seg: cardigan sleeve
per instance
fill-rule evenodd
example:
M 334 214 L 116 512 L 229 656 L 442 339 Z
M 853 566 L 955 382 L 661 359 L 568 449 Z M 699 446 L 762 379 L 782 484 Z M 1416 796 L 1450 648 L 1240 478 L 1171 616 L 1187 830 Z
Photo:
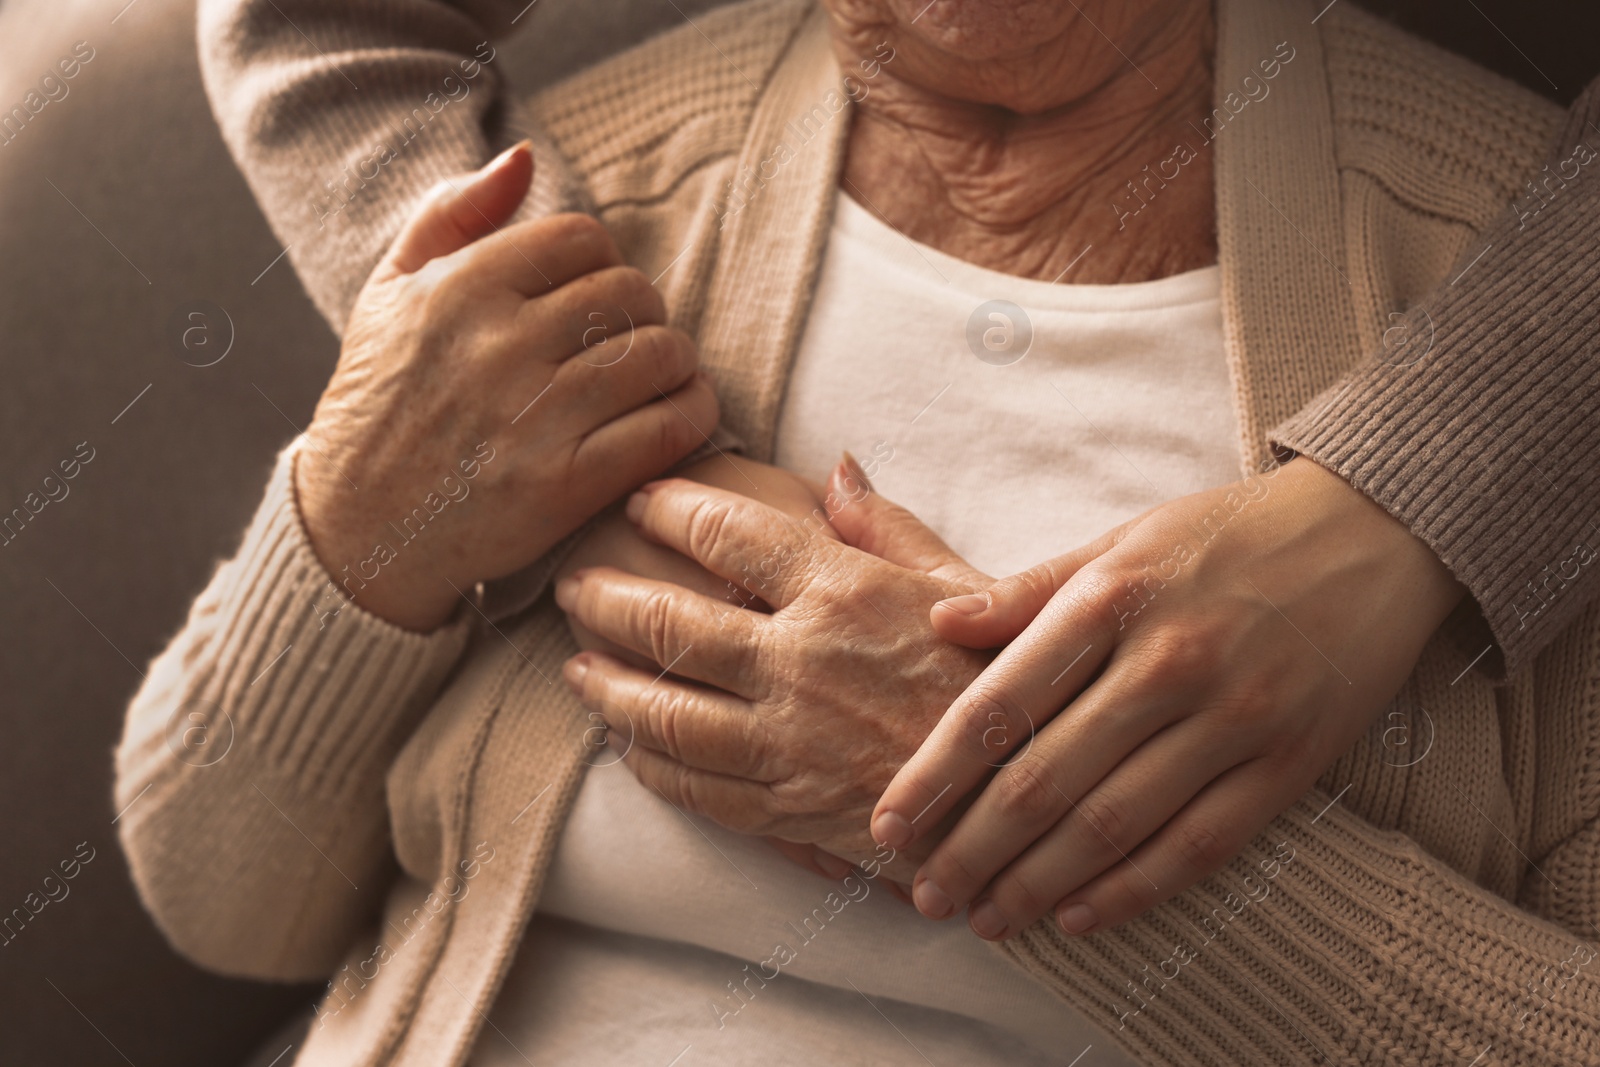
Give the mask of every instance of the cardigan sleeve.
M 1519 906 L 1469 881 L 1400 833 L 1380 831 L 1344 809 L 1325 793 L 1315 791 L 1277 819 L 1228 868 L 1159 908 L 1103 934 L 1069 939 L 1047 918 L 1001 948 L 1063 999 L 1100 1023 L 1144 1062 L 1187 1065 L 1278 1064 L 1381 1064 L 1423 1067 L 1600 1065 L 1600 938 L 1597 934 L 1600 825 L 1592 817 L 1529 865 Z M 1483 817 L 1462 794 L 1462 820 Z
M 1300 452 L 1342 476 L 1424 540 L 1473 595 L 1493 644 L 1478 666 L 1496 678 L 1527 664 L 1600 595 L 1596 501 L 1600 496 L 1600 361 L 1595 356 L 1600 310 L 1600 88 L 1598 80 L 1576 102 L 1544 169 L 1532 176 L 1521 199 L 1469 249 L 1451 280 L 1385 335 L 1397 340 L 1272 432 L 1273 443 Z
M 292 474 L 298 441 L 279 457 L 264 498 L 234 558 L 220 566 L 191 609 L 184 627 L 152 664 L 128 711 L 116 759 L 117 829 L 140 897 L 173 946 L 199 964 L 229 974 L 279 980 L 320 979 L 335 970 L 347 946 L 376 912 L 395 874 L 384 787 L 388 768 L 465 647 L 470 632 L 465 614 L 428 636 L 402 630 L 358 608 L 339 593 L 308 542 L 295 505 Z
M 198 19 L 199 54 L 205 88 L 224 140 L 315 305 L 339 334 L 361 286 L 422 195 L 440 181 L 475 169 L 523 135 L 533 139 L 537 164 L 533 188 L 516 219 L 543 216 L 582 200 L 581 193 L 553 147 L 509 100 L 495 46 L 533 5 L 518 0 L 200 0 Z

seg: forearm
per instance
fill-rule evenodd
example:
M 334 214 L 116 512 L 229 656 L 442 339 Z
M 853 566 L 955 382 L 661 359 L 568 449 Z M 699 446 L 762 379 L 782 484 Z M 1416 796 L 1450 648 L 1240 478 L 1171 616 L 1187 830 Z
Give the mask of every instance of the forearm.
M 207 92 L 225 140 L 315 304 L 339 333 L 359 288 L 419 198 L 439 180 L 476 169 L 496 151 L 532 130 L 516 130 L 515 105 L 508 98 L 494 47 L 526 5 L 520 0 L 359 0 L 330 4 L 315 0 L 201 0 L 199 15 L 200 58 Z M 540 173 L 518 219 L 551 214 L 568 198 L 559 161 L 540 143 Z
M 1470 247 L 1450 281 L 1386 334 L 1385 348 L 1273 433 L 1275 442 L 1305 453 L 1375 500 L 1426 542 L 1473 595 L 1498 647 L 1478 664 L 1493 675 L 1516 669 L 1545 647 L 1600 593 L 1600 580 L 1591 576 L 1600 546 L 1594 503 L 1600 488 L 1600 365 L 1592 354 L 1600 309 L 1600 82 L 1576 103 L 1544 169 L 1494 226 Z
M 219 568 L 170 646 L 155 660 L 129 709 L 117 758 L 118 828 L 136 885 L 148 909 L 175 946 L 197 962 L 223 972 L 278 979 L 317 978 L 331 970 L 359 924 L 369 918 L 385 891 L 390 852 L 383 779 L 423 707 L 463 649 L 467 631 L 460 623 L 427 637 L 405 633 L 346 603 L 315 559 L 294 508 L 290 453 L 284 454 L 238 554 Z

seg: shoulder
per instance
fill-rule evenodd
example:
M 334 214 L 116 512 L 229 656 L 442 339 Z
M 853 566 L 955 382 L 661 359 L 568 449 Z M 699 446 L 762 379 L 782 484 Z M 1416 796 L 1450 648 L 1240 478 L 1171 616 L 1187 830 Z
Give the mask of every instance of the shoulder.
M 814 5 L 812 0 L 745 0 L 707 13 L 542 92 L 528 102 L 533 115 L 580 178 L 598 208 L 624 200 L 647 200 L 664 195 L 691 171 L 741 150 L 760 93 Z
M 1479 228 L 1511 202 L 1549 148 L 1564 113 L 1555 104 L 1462 58 L 1412 36 L 1347 2 L 1332 9 L 1322 24 L 1337 151 L 1341 169 L 1363 171 L 1392 196 L 1414 208 Z

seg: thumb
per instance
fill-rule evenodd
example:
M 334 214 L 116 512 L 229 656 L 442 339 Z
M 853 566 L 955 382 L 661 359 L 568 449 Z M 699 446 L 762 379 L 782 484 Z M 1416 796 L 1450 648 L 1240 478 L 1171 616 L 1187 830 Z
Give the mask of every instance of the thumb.
M 531 144 L 524 139 L 475 172 L 441 180 L 427 194 L 400 231 L 385 258 L 383 267 L 397 274 L 413 273 L 432 260 L 460 250 L 508 221 L 526 197 L 535 170 Z
M 929 528 L 906 509 L 887 500 L 875 491 L 853 456 L 847 452 L 829 479 L 829 496 L 844 503 L 831 516 L 831 523 L 846 544 L 902 567 L 971 586 L 985 587 L 993 580 L 973 568 Z
M 981 592 L 954 597 L 935 604 L 930 612 L 930 621 L 935 632 L 946 640 L 969 648 L 984 649 L 999 647 L 1017 638 L 1061 588 L 1087 563 L 1108 551 L 1119 541 L 1125 527 L 1118 527 L 1084 546 L 997 581 Z

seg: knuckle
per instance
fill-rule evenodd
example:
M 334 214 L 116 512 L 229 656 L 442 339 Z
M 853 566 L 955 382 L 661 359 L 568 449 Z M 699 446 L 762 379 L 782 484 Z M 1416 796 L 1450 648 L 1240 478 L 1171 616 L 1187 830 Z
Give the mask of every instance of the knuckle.
M 1031 718 L 1004 686 L 975 685 L 965 695 L 959 725 L 972 750 L 988 763 L 994 763 L 1004 759 L 1005 755 L 1026 741 L 1033 731 Z
M 1160 902 L 1156 893 L 1147 883 L 1132 874 L 1124 863 L 1111 872 L 1093 892 L 1099 898 L 1092 905 L 1104 924 L 1114 924 L 1125 917 L 1134 917 Z
M 664 377 L 671 380 L 668 384 L 675 386 L 692 370 L 694 349 L 686 335 L 659 325 L 646 325 L 633 329 L 632 337 L 623 342 L 630 345 L 630 354 L 637 354 L 636 373 L 653 381 L 660 382 Z
M 730 517 L 729 507 L 722 500 L 700 499 L 693 504 L 687 518 L 686 529 L 686 542 L 692 556 L 699 561 L 713 560 L 722 555 L 727 543 L 728 536 L 727 529 Z
M 655 455 L 663 459 L 662 468 L 691 452 L 699 437 L 698 433 L 690 422 L 675 411 L 666 411 L 655 423 Z
M 686 706 L 683 694 L 674 688 L 659 687 L 649 699 L 644 709 L 648 733 L 660 740 L 662 749 L 675 760 L 683 761 L 683 751 L 681 735 Z
M 659 461 L 656 469 L 661 470 L 689 454 L 702 439 L 694 425 L 675 410 L 658 410 L 658 418 L 651 419 L 650 435 L 654 435 L 654 451 L 645 451 L 646 456 L 653 456 Z
M 1215 828 L 1205 821 L 1189 820 L 1174 826 L 1174 846 L 1181 862 L 1196 876 L 1208 874 L 1222 866 L 1230 856 L 1227 843 Z
M 666 592 L 657 590 L 644 595 L 638 602 L 638 616 L 635 629 L 648 643 L 652 656 L 660 665 L 664 666 L 676 659 L 678 643 L 676 618 L 671 608 Z
M 1055 816 L 1058 795 L 1048 768 L 1042 760 L 1031 758 L 1007 765 L 994 780 L 991 787 L 995 792 L 998 809 L 1004 818 L 1033 823 Z
M 537 221 L 534 225 L 539 240 L 574 252 L 595 254 L 597 258 L 609 263 L 619 262 L 621 258 L 611 235 L 605 226 L 594 216 L 577 212 L 565 212 Z
M 1274 712 L 1283 706 L 1284 702 L 1271 678 L 1263 675 L 1246 675 L 1232 680 L 1228 690 L 1211 698 L 1205 710 L 1206 719 L 1220 732 L 1228 734 L 1246 730 L 1255 731 L 1267 726 Z
M 974 863 L 964 848 L 947 844 L 936 849 L 928 861 L 925 868 L 930 879 L 958 899 L 975 894 L 990 883 L 996 872 Z
M 1048 911 L 1056 902 L 1056 895 L 1029 873 L 1020 871 L 1007 871 L 994 881 L 989 894 L 1014 928 Z
M 1087 602 L 1109 606 L 1110 602 L 1126 595 L 1128 580 L 1122 568 L 1115 563 L 1099 558 L 1086 564 L 1077 571 L 1073 578 L 1073 583 L 1080 597 Z
M 1122 798 L 1112 793 L 1106 787 L 1096 790 L 1078 803 L 1078 813 L 1091 830 L 1092 844 L 1104 847 L 1108 842 L 1113 846 L 1126 847 L 1124 839 L 1130 827 L 1127 805 Z
M 1206 632 L 1195 628 L 1168 625 L 1151 629 L 1141 637 L 1138 652 L 1138 659 L 1147 665 L 1145 669 L 1154 681 L 1174 685 L 1189 684 L 1209 674 L 1217 663 L 1219 650 Z
M 605 289 L 607 298 L 628 309 L 636 324 L 657 324 L 665 319 L 665 304 L 659 292 L 641 270 L 629 265 L 608 268 Z

